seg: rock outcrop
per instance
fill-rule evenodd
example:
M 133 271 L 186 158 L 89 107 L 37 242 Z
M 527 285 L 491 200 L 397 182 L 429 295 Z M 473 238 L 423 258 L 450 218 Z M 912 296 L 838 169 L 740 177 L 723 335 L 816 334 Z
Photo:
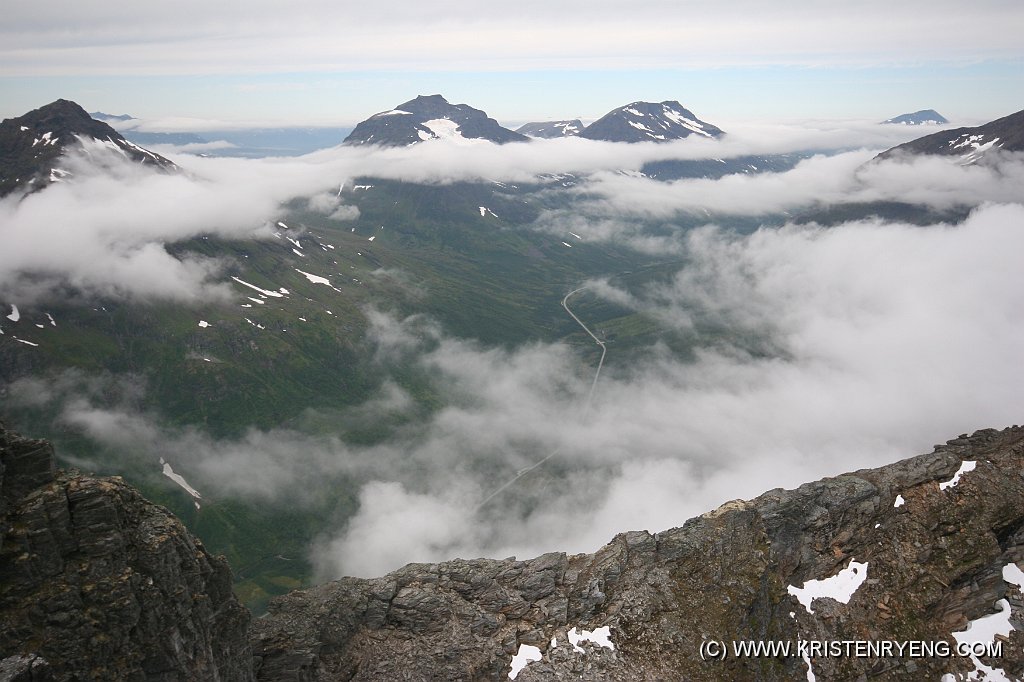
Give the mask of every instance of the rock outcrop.
M 965 679 L 969 672 L 988 665 L 1017 680 L 1024 674 L 1021 591 L 1014 583 L 1024 559 L 1024 427 L 960 437 L 924 455 L 875 470 L 866 470 L 730 503 L 665 533 L 625 532 L 593 555 L 548 554 L 528 561 L 478 559 L 409 566 L 375 580 L 347 578 L 277 598 L 266 617 L 255 622 L 252 641 L 259 680 L 503 680 L 514 674 L 518 680 L 795 680 L 867 680 Z M 1005 632 L 985 641 L 1002 648 L 1000 657 L 957 656 L 955 632 L 1001 609 Z M 790 651 L 737 654 L 733 642 L 790 643 Z M 831 596 L 813 598 L 816 585 Z
M 213 558 L 165 509 L 151 504 L 118 478 L 102 479 L 55 471 L 51 445 L 14 436 L 0 428 L 0 681 L 123 680 L 319 681 L 324 680 L 794 680 L 966 680 L 987 669 L 986 679 L 1022 679 L 1024 669 L 1024 427 L 982 431 L 950 441 L 930 454 L 724 505 L 671 531 L 623 533 L 592 555 L 547 554 L 527 561 L 476 559 L 406 567 L 378 579 L 345 578 L 272 601 L 269 615 L 253 622 L 231 594 L 230 575 L 222 559 Z M 989 649 L 961 650 L 963 641 Z
M 250 615 L 234 598 L 230 572 L 224 559 L 211 556 L 166 509 L 150 503 L 119 478 L 95 478 L 56 471 L 52 446 L 48 442 L 21 438 L 0 426 L 0 652 L 0 680 L 202 680 L 240 682 L 252 679 L 251 653 L 247 639 Z

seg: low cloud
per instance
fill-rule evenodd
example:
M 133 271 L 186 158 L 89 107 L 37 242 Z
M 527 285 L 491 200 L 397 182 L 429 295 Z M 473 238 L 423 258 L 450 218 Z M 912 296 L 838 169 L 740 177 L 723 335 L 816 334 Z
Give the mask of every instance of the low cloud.
M 594 372 L 577 349 L 564 344 L 533 344 L 511 349 L 492 348 L 450 337 L 426 317 L 399 319 L 371 310 L 369 339 L 378 347 L 381 363 L 417 368 L 441 403 L 425 411 L 395 382 L 386 382 L 374 400 L 334 419 L 335 423 L 390 423 L 384 438 L 371 446 L 346 443 L 344 433 L 316 437 L 293 429 L 251 430 L 238 440 L 215 439 L 196 428 L 172 427 L 130 406 L 103 406 L 96 398 L 65 402 L 64 419 L 100 442 L 127 447 L 151 460 L 163 455 L 204 495 L 237 495 L 273 503 L 302 504 L 303 492 L 342 481 L 358 490 L 359 510 L 320 538 L 310 552 L 319 578 L 380 574 L 409 561 L 437 561 L 456 556 L 531 556 L 548 550 L 591 551 L 624 529 L 664 530 L 729 500 L 926 452 L 933 443 L 973 429 L 1019 422 L 1024 396 L 1024 366 L 1017 360 L 1024 343 L 1024 278 L 1017 257 L 1024 245 L 1024 208 L 1018 205 L 982 206 L 960 225 L 914 226 L 861 221 L 832 228 L 793 226 L 743 236 L 711 227 L 691 233 L 680 246 L 686 262 L 671 280 L 624 291 L 614 280 L 580 295 L 605 297 L 685 329 L 690 319 L 710 320 L 729 333 L 695 339 L 695 357 L 686 361 L 657 345 L 626 360 L 613 343 L 590 410 L 582 409 Z M 749 338 L 773 349 L 768 355 L 749 352 Z M 67 401 L 66 393 L 41 392 Z
M 609 172 L 595 173 L 576 190 L 585 200 L 572 211 L 587 216 L 598 216 L 607 227 L 611 216 L 666 219 L 676 214 L 758 216 L 782 213 L 810 207 L 859 202 L 891 201 L 925 205 L 941 210 L 959 206 L 975 206 L 988 202 L 1016 202 L 1024 200 L 1024 154 L 992 154 L 985 165 L 961 166 L 948 157 L 907 157 L 871 163 L 876 151 L 862 150 L 829 156 L 821 155 L 802 161 L 789 171 L 774 173 L 735 174 L 716 179 L 701 178 L 662 182 L 640 176 Z M 607 229 L 589 230 L 581 226 L 591 236 L 604 237 L 614 230 Z M 564 214 L 560 211 L 547 219 L 551 222 L 560 222 Z
M 336 189 L 359 175 L 428 183 L 468 181 L 536 182 L 539 176 L 570 172 L 582 176 L 580 213 L 590 226 L 579 229 L 599 238 L 618 234 L 621 217 L 668 216 L 681 211 L 722 210 L 743 213 L 767 212 L 813 201 L 846 200 L 907 196 L 914 200 L 979 196 L 997 200 L 1014 195 L 1021 176 L 1019 164 L 984 170 L 962 171 L 927 161 L 856 170 L 873 151 L 807 161 L 789 173 L 661 183 L 619 173 L 655 160 L 709 158 L 826 147 L 874 139 L 882 148 L 913 135 L 902 127 L 858 125 L 811 129 L 777 126 L 775 135 L 740 130 L 720 141 L 688 139 L 668 144 L 616 144 L 577 139 L 539 140 L 524 144 L 455 146 L 436 141 L 399 149 L 337 147 L 300 157 L 259 159 L 201 158 L 186 154 L 169 154 L 186 172 L 167 175 L 136 166 L 102 145 L 86 145 L 86 152 L 69 156 L 62 163 L 73 177 L 19 200 L 10 197 L 0 202 L 0 236 L 6 246 L 0 256 L 0 283 L 11 300 L 26 302 L 49 295 L 67 285 L 88 295 L 195 300 L 223 296 L 223 262 L 197 256 L 173 257 L 164 245 L 204 235 L 233 239 L 268 238 L 272 222 L 283 215 L 287 202 L 304 197 L 309 209 L 339 220 L 356 220 L 359 209 L 342 201 Z M 672 247 L 664 239 L 646 235 L 634 245 L 649 252 Z M 922 189 L 911 184 L 924 168 L 934 180 Z
M 23 303 L 64 291 L 68 285 L 85 295 L 182 300 L 206 300 L 228 295 L 221 273 L 226 263 L 198 256 L 173 257 L 165 248 L 166 244 L 206 235 L 232 239 L 270 239 L 270 222 L 284 213 L 283 204 L 294 197 L 317 196 L 333 185 L 336 189 L 340 168 L 326 171 L 320 162 L 280 160 L 200 159 L 190 156 L 174 157 L 186 170 L 181 173 L 162 173 L 126 161 L 118 154 L 102 146 L 87 144 L 81 153 L 71 153 L 61 164 L 72 173 L 70 181 L 56 183 L 22 199 L 11 197 L 0 200 L 0 235 L 5 247 L 0 253 L 0 285 L 7 299 Z M 334 212 L 347 208 L 336 202 L 329 209 Z
M 657 343 L 628 355 L 612 344 L 590 410 L 583 409 L 595 371 L 579 348 L 558 342 L 497 349 L 448 335 L 438 322 L 421 314 L 402 319 L 367 308 L 368 337 L 384 380 L 373 400 L 322 419 L 338 429 L 325 437 L 294 428 L 250 428 L 241 438 L 218 438 L 197 427 L 181 427 L 142 407 L 142 387 L 100 390 L 106 380 L 75 375 L 15 382 L 7 398 L 26 409 L 58 406 L 62 423 L 156 468 L 162 456 L 206 496 L 240 497 L 263 504 L 314 504 L 307 492 L 343 484 L 358 495 L 358 511 L 326 531 L 310 552 L 318 578 L 379 574 L 408 561 L 436 561 L 456 556 L 530 556 L 549 550 L 591 551 L 621 530 L 670 528 L 725 501 L 927 451 L 933 442 L 978 428 L 1018 423 L 1024 398 L 1024 341 L 1023 196 L 1020 158 L 1009 154 L 984 167 L 959 167 L 945 159 L 917 159 L 865 165 L 873 151 L 809 159 L 788 173 L 663 183 L 606 172 L 631 158 L 635 164 L 672 151 L 655 145 L 628 147 L 565 141 L 555 143 L 454 149 L 427 145 L 404 150 L 336 149 L 293 160 L 181 159 L 191 174 L 172 176 L 125 170 L 126 176 L 80 174 L 80 180 L 2 205 L 5 250 L 0 256 L 0 284 L 26 286 L 25 273 L 64 278 L 86 290 L 187 298 L 217 286 L 217 262 L 171 260 L 161 244 L 206 233 L 232 238 L 260 238 L 284 201 L 301 196 L 314 211 L 338 211 L 336 187 L 359 172 L 434 182 L 481 177 L 514 181 L 555 167 L 559 153 L 589 175 L 575 222 L 562 223 L 590 240 L 627 238 L 678 257 L 679 270 L 667 280 L 627 288 L 617 279 L 593 283 L 579 296 L 603 299 L 652 317 L 690 340 L 693 355 L 684 357 Z M 644 231 L 649 218 L 670 226 L 681 211 L 756 215 L 820 203 L 878 199 L 977 207 L 958 225 L 915 226 L 864 220 L 830 227 L 788 225 L 744 235 L 712 225 L 690 230 Z M 365 423 L 380 426 L 381 438 L 370 445 L 345 436 Z M 427 406 L 397 378 L 411 373 L 430 390 Z

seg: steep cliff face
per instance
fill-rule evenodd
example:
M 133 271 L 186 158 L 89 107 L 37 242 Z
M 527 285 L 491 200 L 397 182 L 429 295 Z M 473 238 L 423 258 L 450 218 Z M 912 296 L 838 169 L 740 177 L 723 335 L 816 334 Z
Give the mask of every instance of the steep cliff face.
M 408 566 L 377 580 L 345 579 L 287 595 L 272 603 L 270 615 L 254 623 L 253 646 L 259 680 L 372 680 L 507 679 L 696 680 L 745 679 L 773 680 L 938 679 L 948 672 L 955 680 L 988 666 L 1019 680 L 1024 673 L 1024 627 L 1019 565 L 1024 564 L 1024 427 L 986 431 L 953 440 L 928 454 L 875 470 L 867 470 L 727 504 L 676 529 L 652 535 L 642 531 L 623 534 L 591 555 L 548 554 L 528 561 L 472 560 Z M 791 643 L 790 652 L 739 655 L 733 641 Z M 959 641 L 986 641 L 1002 648 L 1000 657 L 954 655 Z M 835 647 L 876 647 L 863 651 Z
M 223 559 L 213 558 L 166 509 L 149 503 L 119 478 L 103 479 L 55 472 L 52 446 L 44 441 L 26 440 L 0 427 L 0 679 L 27 680 L 198 680 L 243 681 L 252 679 L 251 653 L 247 639 L 249 614 L 232 596 L 230 571 Z

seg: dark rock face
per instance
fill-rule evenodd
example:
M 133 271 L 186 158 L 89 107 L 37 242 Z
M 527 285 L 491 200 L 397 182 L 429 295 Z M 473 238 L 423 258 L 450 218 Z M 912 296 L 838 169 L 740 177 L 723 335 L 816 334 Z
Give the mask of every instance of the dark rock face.
M 487 140 L 498 144 L 527 141 L 528 137 L 502 127 L 484 112 L 464 104 L 452 105 L 440 95 L 421 96 L 399 105 L 393 110 L 379 113 L 360 123 L 343 142 L 348 145 L 360 145 L 405 146 L 427 140 L 448 137 Z
M 719 137 L 725 133 L 716 126 L 700 120 L 690 111 L 676 101 L 665 101 L 660 103 L 637 102 L 615 109 L 585 128 L 580 136 L 588 139 L 618 142 L 664 142 L 685 138 L 691 135 L 713 138 Z
M 56 472 L 50 443 L 21 438 L 0 427 L 0 673 L 0 679 L 29 680 L 197 680 L 244 681 L 252 679 L 251 654 L 247 638 L 249 614 L 233 597 L 230 572 L 223 559 L 211 557 L 168 511 L 148 502 L 119 478 L 101 479 Z
M 933 109 L 929 109 L 908 113 L 888 119 L 881 123 L 885 124 L 914 125 L 935 125 L 948 123 L 949 121 Z
M 576 136 L 580 134 L 584 128 L 583 123 L 578 119 L 569 120 L 536 122 L 527 123 L 516 129 L 516 132 L 530 137 L 541 138 L 554 138 Z
M 958 162 L 965 165 L 980 162 L 990 151 L 999 150 L 1017 152 L 1024 151 L 1024 110 L 976 127 L 965 127 L 938 132 L 895 147 L 877 156 L 875 160 L 896 158 L 907 155 L 937 155 L 959 157 Z
M 1004 566 L 1024 563 L 1024 427 L 986 431 L 954 440 L 930 453 L 875 470 L 864 470 L 802 486 L 796 490 L 773 490 L 753 500 L 732 502 L 674 529 L 653 535 L 643 531 L 624 533 L 591 555 L 548 554 L 531 560 L 458 560 L 428 565 L 413 564 L 379 579 L 347 578 L 276 599 L 268 616 L 254 623 L 253 645 L 259 680 L 508 680 L 513 656 L 525 645 L 536 647 L 536 656 L 517 675 L 519 681 L 563 679 L 639 680 L 806 679 L 809 664 L 818 680 L 937 680 L 944 673 L 965 674 L 976 666 L 970 658 L 887 654 L 802 657 L 795 648 L 797 640 L 943 643 L 956 647 L 951 633 L 996 610 L 998 600 L 1008 599 L 1013 629 L 998 659 L 979 659 L 1018 679 L 1024 672 L 1024 610 L 1020 590 L 1003 579 Z M 792 642 L 790 655 L 737 656 L 730 652 L 724 660 L 702 661 L 701 644 L 710 640 L 740 640 Z M 803 605 L 790 590 L 857 569 L 862 580 L 846 602 L 822 596 Z M 967 460 L 977 464 L 953 486 L 941 489 Z M 601 642 L 602 627 L 607 627 L 613 649 Z M 579 634 L 590 634 L 593 641 L 568 641 Z
M 108 124 L 94 119 L 75 102 L 61 99 L 19 117 L 0 121 L 0 197 L 16 191 L 33 191 L 60 180 L 69 174 L 61 168 L 61 157 L 71 148 L 81 144 L 79 138 L 93 139 L 108 145 L 135 162 L 165 170 L 172 170 L 177 168 L 170 160 L 130 143 Z

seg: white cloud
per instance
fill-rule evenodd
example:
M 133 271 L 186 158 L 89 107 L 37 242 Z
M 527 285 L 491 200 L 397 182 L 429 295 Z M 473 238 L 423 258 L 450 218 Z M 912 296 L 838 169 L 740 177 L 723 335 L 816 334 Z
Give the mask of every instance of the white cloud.
M 923 227 L 866 221 L 829 228 L 790 226 L 742 235 L 711 227 L 662 237 L 685 262 L 670 281 L 623 291 L 614 279 L 593 291 L 662 320 L 689 334 L 697 345 L 693 360 L 683 360 L 657 345 L 625 362 L 613 344 L 590 412 L 580 409 L 593 375 L 574 349 L 559 343 L 494 349 L 446 336 L 436 323 L 420 315 L 400 321 L 373 309 L 366 312 L 381 369 L 394 362 L 420 372 L 438 400 L 428 412 L 394 383 L 384 385 L 374 401 L 339 416 L 338 424 L 402 416 L 381 443 L 354 446 L 337 437 L 312 436 L 287 429 L 252 429 L 239 439 L 217 439 L 198 429 L 165 426 L 158 417 L 54 388 L 38 393 L 64 403 L 63 418 L 100 442 L 131 447 L 145 458 L 174 449 L 173 467 L 204 492 L 295 504 L 304 490 L 343 479 L 359 487 L 360 510 L 311 550 L 318 575 L 377 574 L 409 561 L 434 561 L 457 556 L 527 556 L 550 550 L 590 551 L 620 530 L 669 528 L 730 499 L 917 454 L 936 441 L 971 429 L 1015 423 L 1024 400 L 1024 317 L 1024 272 L 1018 264 L 1024 240 L 1018 161 L 1010 158 L 991 168 L 960 168 L 931 160 L 858 168 L 871 154 L 863 152 L 812 160 L 790 174 L 665 185 L 598 174 L 590 185 L 624 216 L 653 205 L 681 211 L 701 201 L 727 212 L 726 198 L 746 212 L 776 210 L 813 201 L 907 196 L 943 207 L 951 201 L 1000 202 L 981 205 L 961 224 Z M 201 209 L 179 219 L 149 213 L 140 250 L 158 240 L 194 234 L 196 216 L 230 234 L 245 235 L 289 196 L 319 196 L 356 168 L 437 180 L 481 174 L 490 162 L 501 179 L 554 166 L 556 151 L 569 151 L 569 161 L 589 170 L 663 151 L 632 147 L 613 159 L 599 159 L 596 151 L 621 148 L 570 144 L 463 150 L 431 168 L 429 151 L 333 150 L 294 161 L 203 160 L 192 167 L 208 180 L 146 175 L 127 184 L 189 192 Z M 135 222 L 94 204 L 98 196 L 120 210 L 119 182 L 95 179 L 29 197 L 17 225 L 40 226 L 81 204 L 91 238 L 120 243 Z M 481 507 L 481 500 L 548 455 L 549 460 Z M 697 335 L 709 319 L 721 332 L 708 340 Z M 59 211 L 41 205 L 50 196 L 65 203 Z M 620 221 L 607 221 L 609 239 Z
M 969 7 L 950 1 L 909 0 L 896 5 L 877 1 L 826 5 L 801 1 L 764 4 L 745 0 L 710 5 L 692 2 L 657 2 L 638 13 L 621 3 L 602 1 L 560 3 L 558 13 L 573 20 L 572 32 L 536 20 L 551 13 L 550 5 L 533 1 L 518 4 L 514 12 L 503 6 L 488 8 L 464 1 L 419 6 L 402 0 L 382 3 L 337 3 L 315 0 L 285 6 L 267 2 L 251 3 L 242 19 L 233 7 L 204 4 L 189 0 L 172 8 L 89 0 L 54 13 L 31 3 L 10 7 L 0 38 L 0 59 L 10 74 L 21 76 L 124 73 L 151 74 L 373 70 L 533 69 L 554 67 L 567 69 L 718 67 L 726 65 L 911 63 L 921 59 L 962 61 L 1021 55 L 1019 41 L 1009 28 L 1024 20 L 1019 4 L 997 0 L 979 1 Z

